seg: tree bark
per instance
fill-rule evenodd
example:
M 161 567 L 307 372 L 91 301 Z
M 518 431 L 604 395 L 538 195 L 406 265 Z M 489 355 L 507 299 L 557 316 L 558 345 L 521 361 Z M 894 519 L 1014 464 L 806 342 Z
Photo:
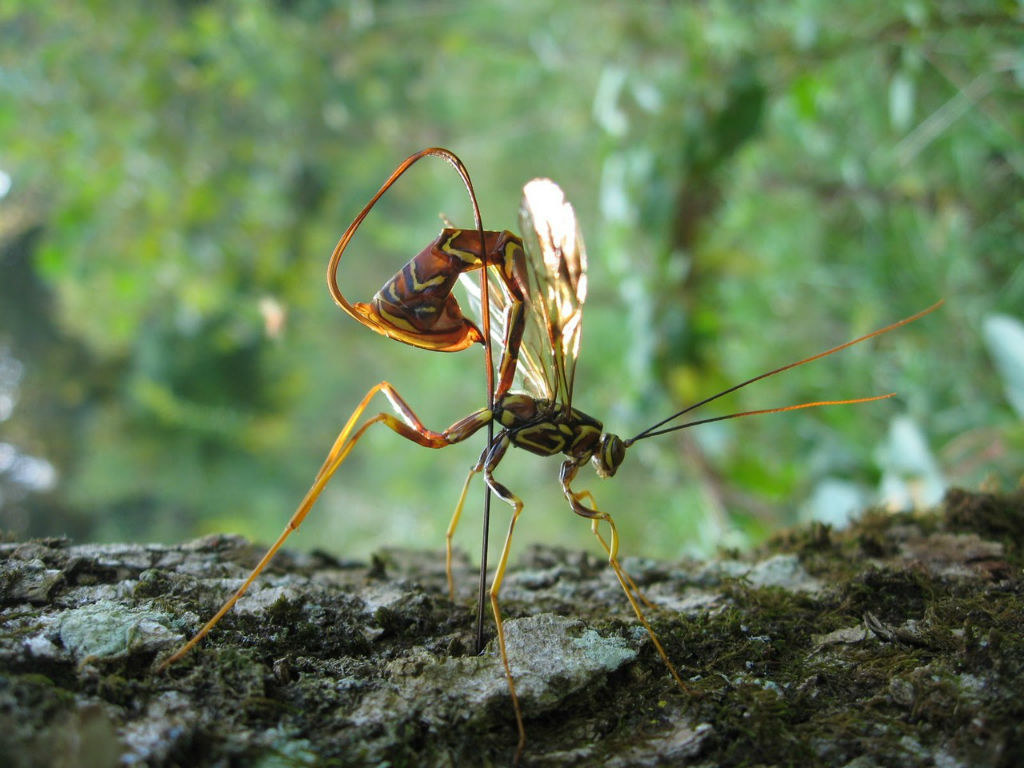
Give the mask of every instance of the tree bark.
M 627 558 L 623 564 L 653 605 L 647 616 L 690 690 L 681 692 L 633 615 L 610 568 L 594 556 L 536 547 L 508 574 L 502 593 L 510 659 L 527 727 L 523 766 L 637 766 L 686 765 L 1008 766 L 1024 764 L 1024 493 L 1002 496 L 952 491 L 938 510 L 915 516 L 869 512 L 846 532 L 815 525 L 780 536 L 748 557 L 669 563 Z M 283 553 L 196 650 L 161 674 L 155 667 L 206 620 L 240 582 L 262 551 L 238 537 L 212 536 L 175 547 L 40 540 L 0 544 L 0 752 L 9 766 L 315 766 L 468 766 L 510 764 L 518 737 L 505 679 L 493 642 L 482 656 L 473 654 L 473 573 L 466 561 L 456 565 L 457 599 L 448 601 L 442 555 L 388 550 L 368 564 L 339 561 L 327 555 Z

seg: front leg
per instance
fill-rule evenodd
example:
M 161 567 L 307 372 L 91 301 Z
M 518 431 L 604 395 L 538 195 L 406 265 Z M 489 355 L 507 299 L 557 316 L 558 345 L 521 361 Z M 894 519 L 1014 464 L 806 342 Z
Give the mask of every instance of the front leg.
M 587 507 L 582 503 L 582 499 L 587 498 L 593 505 L 594 501 L 592 494 L 588 491 L 577 493 L 572 490 L 570 486 L 581 466 L 585 465 L 587 458 L 577 459 L 569 458 L 562 463 L 560 471 L 560 483 L 564 494 L 574 512 L 579 515 L 588 519 L 603 519 L 604 514 L 595 508 Z
M 618 561 L 619 538 L 616 525 L 610 514 L 596 509 L 593 496 L 589 491 L 575 492 L 569 487 L 580 467 L 586 460 L 567 459 L 562 465 L 560 475 L 561 486 L 566 497 L 575 513 L 592 521 L 591 530 L 598 539 L 608 556 L 609 563 L 635 614 L 648 633 L 657 651 L 677 683 L 685 691 L 689 691 L 669 659 L 659 639 L 647 620 L 637 601 L 634 592 L 648 607 L 652 607 L 650 603 L 639 590 L 635 583 Z M 605 522 L 610 528 L 610 542 L 605 542 L 599 531 L 600 522 Z M 583 498 L 589 500 L 595 507 L 587 507 L 582 502 Z

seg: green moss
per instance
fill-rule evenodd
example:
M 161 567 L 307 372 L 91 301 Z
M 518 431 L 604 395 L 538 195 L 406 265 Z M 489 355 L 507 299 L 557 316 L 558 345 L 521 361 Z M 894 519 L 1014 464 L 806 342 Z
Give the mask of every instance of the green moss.
M 797 553 L 807 569 L 827 586 L 816 594 L 750 587 L 741 580 L 723 586 L 725 604 L 671 630 L 670 652 L 683 655 L 687 669 L 701 671 L 691 717 L 714 724 L 715 762 L 722 765 L 847 763 L 869 750 L 876 763 L 918 764 L 917 751 L 926 756 L 938 746 L 974 756 L 1005 748 L 1020 756 L 1024 698 L 1018 694 L 1024 674 L 1024 590 L 1014 569 L 976 569 L 964 562 L 962 576 L 953 577 L 927 561 L 907 557 L 903 542 L 915 541 L 923 559 L 933 543 L 940 563 L 948 566 L 945 540 L 928 536 L 948 530 L 997 536 L 1010 550 L 1009 537 L 1020 536 L 1018 508 L 1005 499 L 953 496 L 944 517 L 870 515 L 842 535 L 818 526 L 781 536 L 759 555 L 779 550 Z M 836 629 L 869 626 L 850 635 L 860 640 L 817 646 L 817 639 Z M 991 713 L 993 705 L 1000 710 L 1000 733 L 977 733 L 979 712 Z
M 953 507 L 932 515 L 868 516 L 845 532 L 818 526 L 788 533 L 747 559 L 683 569 L 668 564 L 630 564 L 654 603 L 703 606 L 686 612 L 651 609 L 647 617 L 688 685 L 685 693 L 677 687 L 603 564 L 554 550 L 536 550 L 530 570 L 510 569 L 503 606 L 508 616 L 535 616 L 557 608 L 582 623 L 568 635 L 572 643 L 596 633 L 630 652 L 631 660 L 611 672 L 603 671 L 570 690 L 563 666 L 548 673 L 543 695 L 524 696 L 528 747 L 523 764 L 668 764 L 698 761 L 722 766 L 767 765 L 926 764 L 1015 765 L 1024 759 L 1024 583 L 1009 538 L 1016 535 L 1016 501 L 982 496 L 974 500 L 951 497 Z M 188 658 L 160 676 L 151 671 L 152 652 L 140 650 L 79 665 L 51 629 L 69 612 L 67 590 L 37 611 L 12 610 L 0 642 L 7 677 L 0 676 L 0 715 L 26 712 L 17 734 L 50 732 L 87 701 L 119 713 L 118 727 L 165 728 L 160 738 L 175 742 L 154 765 L 271 761 L 347 765 L 508 765 L 515 747 L 515 726 L 497 655 L 474 656 L 470 612 L 445 598 L 443 572 L 394 563 L 388 570 L 410 580 L 370 578 L 367 570 L 326 568 L 316 582 L 284 557 L 274 578 L 274 589 L 230 614 Z M 197 555 L 213 576 L 197 579 L 198 566 L 159 570 L 125 598 L 122 614 L 153 604 L 150 587 L 166 583 L 189 630 L 225 596 L 219 555 Z M 524 622 L 520 641 L 550 640 L 544 622 Z M 767 573 L 796 576 L 767 587 Z M 21 675 L 29 666 L 47 676 Z
M 970 493 L 961 489 L 952 489 L 947 494 L 944 504 L 943 520 L 948 530 L 977 533 L 983 537 L 999 541 L 1006 547 L 1007 559 L 1018 568 L 1024 566 L 1024 489 L 1004 496 L 984 493 Z

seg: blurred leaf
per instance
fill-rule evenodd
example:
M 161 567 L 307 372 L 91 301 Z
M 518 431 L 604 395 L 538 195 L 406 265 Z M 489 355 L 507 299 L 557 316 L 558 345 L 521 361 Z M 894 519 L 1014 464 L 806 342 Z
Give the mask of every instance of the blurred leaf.
M 1024 460 L 1019 422 L 1005 423 L 1005 392 L 1019 410 L 1019 380 L 998 362 L 1014 345 L 999 337 L 992 352 L 1001 376 L 985 376 L 990 356 L 972 331 L 978 318 L 1024 307 L 1024 106 L 1018 6 L 994 3 L 968 8 L 942 0 L 848 3 L 675 4 L 454 2 L 407 6 L 372 2 L 87 4 L 10 2 L 0 12 L 0 170 L 12 184 L 0 203 L 0 346 L 25 367 L 3 441 L 56 467 L 60 482 L 47 495 L 4 496 L 0 525 L 22 534 L 179 539 L 219 521 L 260 537 L 276 536 L 355 404 L 377 380 L 390 379 L 429 426 L 441 429 L 484 401 L 480 350 L 449 356 L 414 351 L 365 332 L 336 310 L 324 288 L 324 264 L 339 234 L 400 159 L 423 146 L 447 144 L 467 162 L 490 229 L 513 227 L 521 186 L 535 175 L 558 180 L 577 209 L 590 252 L 590 289 L 576 395 L 580 406 L 626 435 L 714 392 L 905 316 L 946 295 L 944 311 L 872 343 L 746 388 L 703 408 L 702 415 L 899 390 L 901 401 L 753 419 L 649 442 L 612 482 L 592 486 L 601 506 L 616 515 L 623 539 L 654 555 L 751 540 L 797 518 L 792 498 L 840 498 L 816 491 L 831 482 L 866 490 L 897 471 L 871 454 L 893 419 L 910 419 L 943 475 L 967 484 L 1013 476 Z M 420 544 L 448 520 L 450 503 L 482 442 L 428 452 L 387 432 L 370 430 L 307 523 L 352 554 L 383 543 Z M 346 292 L 363 301 L 436 235 L 441 211 L 461 225 L 469 220 L 465 190 L 446 166 L 421 166 L 397 184 L 367 220 L 341 267 Z M 557 492 L 557 462 L 510 454 L 501 465 L 502 480 L 552 513 L 531 515 L 523 535 L 580 546 L 592 543 Z M 477 549 L 467 525 L 462 544 Z
M 983 320 L 983 333 L 984 339 L 1002 382 L 1007 400 L 1019 416 L 1024 420 L 1024 324 L 1015 318 L 1007 315 L 990 315 Z
M 902 131 L 909 127 L 913 116 L 914 85 L 912 80 L 906 72 L 897 72 L 891 79 L 889 89 L 889 105 L 890 119 L 894 129 Z
M 911 510 L 933 506 L 940 502 L 946 490 L 946 483 L 932 453 L 925 436 L 920 428 L 911 418 L 897 417 L 891 421 L 888 439 L 878 452 L 878 461 L 883 470 L 880 492 L 881 502 L 888 510 Z
M 826 477 L 819 481 L 815 486 L 804 506 L 801 516 L 806 520 L 813 520 L 830 526 L 837 530 L 844 530 L 866 508 L 870 498 L 863 488 L 854 483 L 834 478 Z

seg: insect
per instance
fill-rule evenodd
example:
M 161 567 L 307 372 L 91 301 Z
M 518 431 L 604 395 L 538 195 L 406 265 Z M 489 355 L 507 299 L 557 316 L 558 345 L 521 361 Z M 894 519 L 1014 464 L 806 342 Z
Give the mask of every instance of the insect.
M 482 474 L 487 487 L 513 509 L 489 592 L 498 646 L 518 729 L 516 764 L 526 743 L 523 718 L 506 649 L 499 594 L 507 568 L 514 529 L 524 506 L 521 500 L 494 476 L 499 463 L 512 445 L 541 456 L 564 455 L 558 481 L 572 511 L 589 521 L 632 609 L 679 687 L 687 688 L 640 607 L 652 607 L 618 561 L 619 539 L 612 515 L 599 509 L 591 492 L 572 488 L 579 471 L 589 461 L 601 478 L 614 476 L 631 445 L 644 439 L 713 421 L 829 405 L 859 403 L 892 397 L 892 393 L 870 397 L 807 403 L 735 413 L 681 423 L 672 423 L 697 408 L 759 380 L 818 359 L 911 322 L 936 309 L 941 302 L 910 317 L 823 352 L 754 377 L 681 410 L 627 439 L 605 431 L 601 422 L 574 407 L 575 368 L 581 340 L 583 308 L 587 292 L 587 256 L 573 210 L 556 184 L 546 179 L 534 179 L 524 187 L 520 219 L 522 238 L 508 231 L 484 231 L 471 179 L 461 161 L 447 149 L 427 148 L 402 162 L 341 236 L 326 270 L 329 289 L 338 306 L 361 323 L 384 336 L 428 350 L 454 352 L 479 344 L 484 345 L 490 402 L 439 432 L 428 429 L 390 383 L 382 381 L 370 389 L 347 420 L 303 500 L 281 534 L 241 586 L 199 632 L 161 665 L 163 669 L 193 648 L 237 602 L 293 531 L 301 524 L 330 479 L 368 429 L 378 422 L 423 447 L 439 449 L 466 440 L 485 427 L 489 430 L 487 445 L 467 476 L 446 534 L 446 567 L 450 594 L 455 594 L 451 573 L 451 543 L 474 475 Z M 338 273 L 341 257 L 359 226 L 380 198 L 414 163 L 427 156 L 441 157 L 456 169 L 468 190 L 474 213 L 476 229 L 447 228 L 382 287 L 369 303 L 350 303 L 339 288 Z M 451 290 L 460 278 L 469 285 L 472 300 L 479 305 L 482 329 L 466 317 Z M 358 423 L 378 392 L 387 398 L 393 413 L 382 412 Z M 495 378 L 492 356 L 494 344 L 502 351 Z M 526 392 L 511 391 L 517 372 Z M 481 269 L 479 288 L 468 276 Z

